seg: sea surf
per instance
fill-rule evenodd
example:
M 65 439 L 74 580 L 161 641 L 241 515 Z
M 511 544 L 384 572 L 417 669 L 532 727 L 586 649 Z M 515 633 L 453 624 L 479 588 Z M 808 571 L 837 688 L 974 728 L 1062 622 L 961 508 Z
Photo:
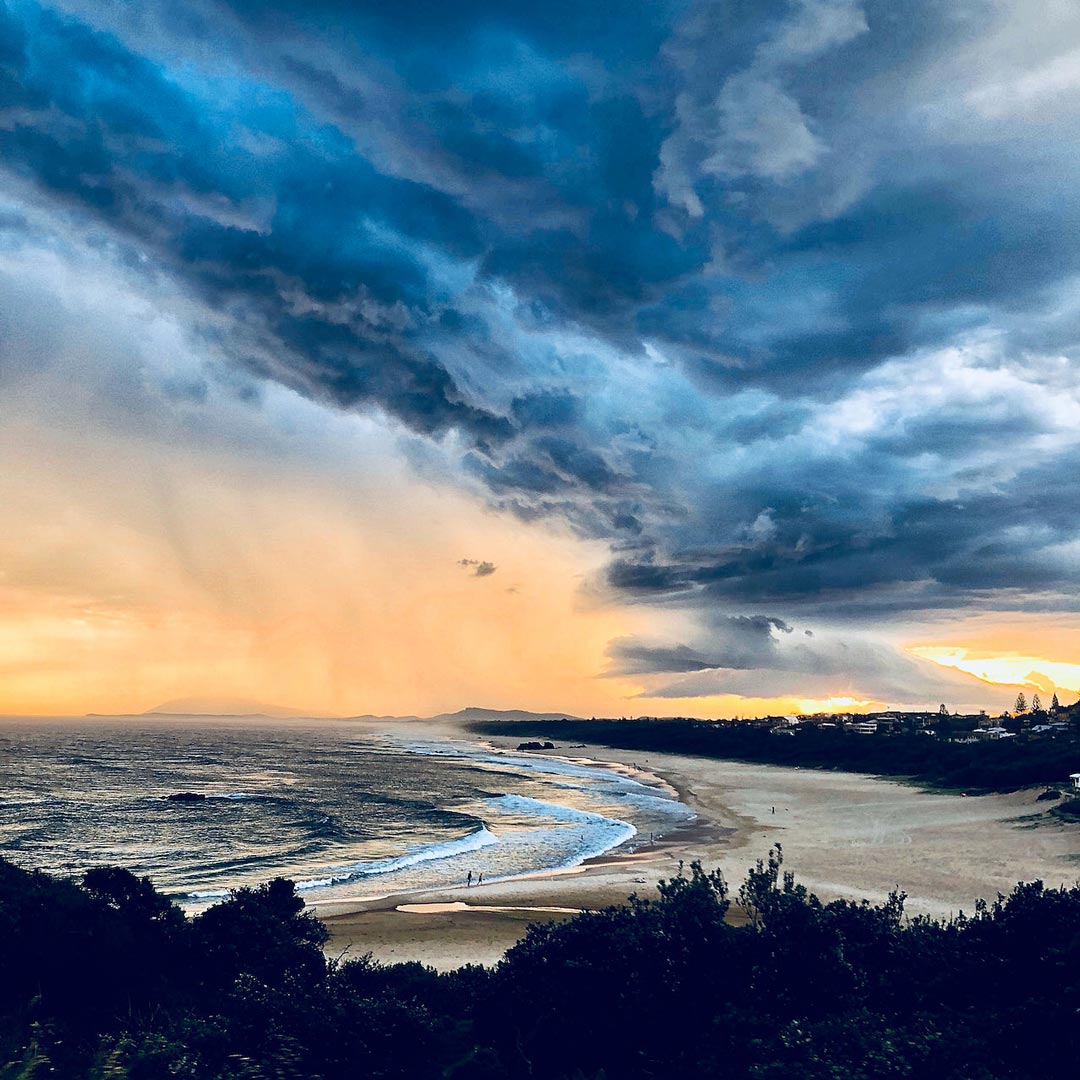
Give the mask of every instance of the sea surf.
M 503 751 L 471 737 L 434 737 L 418 728 L 361 725 L 354 721 L 170 718 L 0 719 L 0 855 L 23 867 L 76 877 L 92 866 L 119 865 L 150 879 L 187 910 L 199 910 L 238 889 L 278 877 L 291 878 L 308 900 L 366 898 L 449 887 L 480 878 L 491 882 L 573 866 L 689 824 L 694 814 L 650 774 L 525 752 Z

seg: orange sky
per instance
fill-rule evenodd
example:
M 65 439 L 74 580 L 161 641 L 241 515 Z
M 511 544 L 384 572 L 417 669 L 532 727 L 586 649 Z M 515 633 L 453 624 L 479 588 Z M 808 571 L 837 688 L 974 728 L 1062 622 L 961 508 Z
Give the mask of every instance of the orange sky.
M 5 429 L 7 452 L 17 439 L 27 453 L 21 473 L 0 476 L 0 499 L 13 512 L 0 544 L 0 711 L 11 713 L 137 712 L 178 696 L 247 696 L 319 712 L 432 713 L 470 703 L 602 710 L 614 697 L 610 683 L 596 680 L 607 640 L 634 628 L 634 615 L 582 604 L 579 592 L 583 576 L 603 562 L 604 548 L 491 513 L 466 497 L 407 480 L 400 464 L 382 456 L 377 474 L 329 481 L 292 462 L 266 472 L 249 464 L 121 440 L 89 445 L 69 433 Z M 459 559 L 491 561 L 497 571 L 481 578 Z M 377 432 L 367 431 L 370 449 L 379 452 Z
M 962 620 L 953 628 L 936 630 L 931 643 L 915 642 L 907 644 L 910 651 L 940 664 L 963 670 L 989 681 L 1005 684 L 1022 684 L 1038 690 L 1047 700 L 1057 690 L 1062 700 L 1070 702 L 1080 693 L 1080 630 L 1069 617 L 1051 614 L 1010 613 L 991 617 L 972 617 Z

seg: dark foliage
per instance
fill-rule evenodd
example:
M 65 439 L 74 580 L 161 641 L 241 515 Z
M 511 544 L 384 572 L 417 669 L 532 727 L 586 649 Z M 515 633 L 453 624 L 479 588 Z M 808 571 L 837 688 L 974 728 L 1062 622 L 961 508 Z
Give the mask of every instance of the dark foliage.
M 481 734 L 519 739 L 523 735 L 538 736 L 566 743 L 590 742 L 640 752 L 669 752 L 727 760 L 845 770 L 912 778 L 927 785 L 975 791 L 1005 791 L 1063 781 L 1080 764 L 1080 737 L 1070 732 L 1054 738 L 1031 738 L 1026 733 L 1013 739 L 975 743 L 959 743 L 917 732 L 869 736 L 807 725 L 792 737 L 777 737 L 770 732 L 743 722 L 721 722 L 679 718 L 635 719 L 487 721 L 470 724 L 470 729 Z
M 40 1077 L 212 1080 L 391 1078 L 398 1080 L 588 1080 L 669 1076 L 744 1078 L 975 1080 L 1042 1078 L 1072 1064 L 1080 1047 L 1080 887 L 1056 890 L 1030 883 L 949 923 L 904 919 L 902 894 L 882 904 L 819 901 L 784 872 L 779 848 L 752 869 L 733 897 L 721 875 L 695 866 L 659 886 L 659 898 L 581 915 L 563 923 L 532 926 L 500 965 L 441 974 L 416 964 L 384 966 L 366 957 L 339 964 L 323 960 L 324 929 L 309 916 L 287 880 L 245 890 L 189 920 L 146 881 L 117 868 L 92 871 L 80 885 L 0 864 L 0 1079 Z M 741 914 L 740 926 L 726 918 L 733 906 Z

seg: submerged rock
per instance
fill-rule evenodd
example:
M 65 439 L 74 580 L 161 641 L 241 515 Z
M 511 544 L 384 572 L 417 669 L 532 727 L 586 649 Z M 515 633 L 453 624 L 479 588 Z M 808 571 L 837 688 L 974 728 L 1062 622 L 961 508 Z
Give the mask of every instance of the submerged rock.
M 166 796 L 167 801 L 180 802 L 196 802 L 205 800 L 206 796 L 202 793 L 190 792 L 180 792 Z

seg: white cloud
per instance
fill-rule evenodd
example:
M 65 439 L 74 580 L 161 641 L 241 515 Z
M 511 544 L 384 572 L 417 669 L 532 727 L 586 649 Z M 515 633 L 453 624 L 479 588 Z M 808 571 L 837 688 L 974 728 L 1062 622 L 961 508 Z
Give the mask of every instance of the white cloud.
M 868 26 L 860 0 L 799 0 L 791 17 L 780 25 L 779 29 L 759 51 L 759 58 L 765 62 L 787 63 L 814 56 L 845 43 L 868 31 Z
M 723 176 L 755 175 L 781 181 L 811 168 L 825 151 L 823 142 L 812 133 L 799 104 L 776 84 L 751 72 L 745 72 L 728 79 L 717 98 L 714 107 L 719 130 L 713 141 L 714 150 L 701 164 L 702 173 Z
M 710 24 L 709 13 L 696 9 L 685 22 L 676 42 L 669 44 L 668 55 L 681 70 L 686 86 L 675 102 L 676 126 L 660 148 L 660 166 L 653 180 L 658 191 L 695 218 L 705 213 L 695 184 L 705 176 L 732 178 L 755 176 L 781 184 L 812 169 L 828 151 L 827 143 L 813 130 L 812 121 L 785 85 L 789 69 L 809 62 L 866 32 L 868 28 L 859 0 L 798 0 L 755 51 L 749 66 L 724 76 L 717 87 L 718 74 L 710 57 L 723 30 Z

